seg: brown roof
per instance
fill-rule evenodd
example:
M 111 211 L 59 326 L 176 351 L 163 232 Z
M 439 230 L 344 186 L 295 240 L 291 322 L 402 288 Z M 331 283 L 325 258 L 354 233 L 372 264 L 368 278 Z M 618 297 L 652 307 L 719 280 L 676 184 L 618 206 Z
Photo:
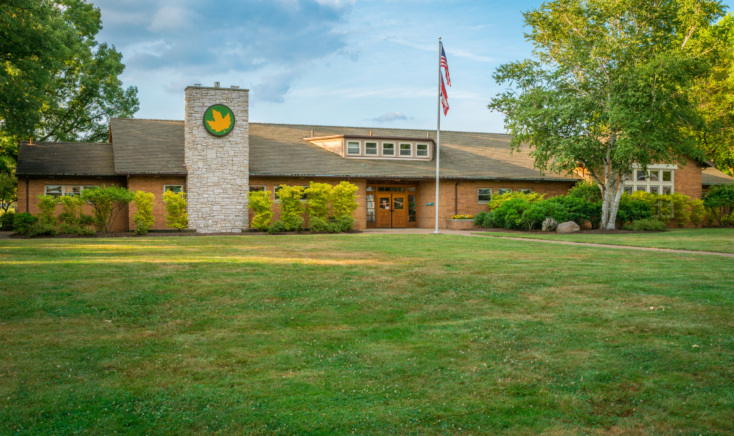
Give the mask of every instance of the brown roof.
M 16 175 L 116 175 L 112 144 L 98 143 L 62 143 L 52 142 L 34 143 L 22 142 L 19 149 L 18 160 L 16 171 Z
M 184 121 L 119 118 L 113 118 L 110 125 L 112 142 L 114 151 L 114 162 L 117 173 L 122 174 L 185 174 L 186 170 L 184 166 Z
M 734 182 L 734 178 L 720 171 L 714 167 L 715 168 L 704 168 L 702 174 L 702 185 L 705 186 L 730 183 Z

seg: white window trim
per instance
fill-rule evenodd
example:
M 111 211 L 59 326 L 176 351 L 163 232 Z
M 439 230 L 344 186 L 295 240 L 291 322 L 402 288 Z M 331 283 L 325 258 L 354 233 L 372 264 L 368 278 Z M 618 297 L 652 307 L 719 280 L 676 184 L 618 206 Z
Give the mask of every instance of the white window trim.
M 491 203 L 491 198 L 493 195 L 493 188 L 483 188 L 479 187 L 477 191 L 477 196 L 478 204 L 489 204 L 490 201 Z M 487 190 L 489 190 L 490 200 L 486 201 L 482 200 L 479 200 L 480 191 L 478 191 L 482 189 Z
M 385 141 L 380 143 L 380 148 L 381 156 L 385 156 L 396 157 L 396 146 L 395 148 L 396 142 Z M 393 146 L 393 153 L 392 155 L 388 154 L 384 154 L 385 149 L 384 145 L 389 144 Z
M 379 156 L 380 154 L 380 143 L 377 141 L 365 141 L 364 151 L 364 155 L 367 156 Z M 374 144 L 375 144 L 375 153 L 373 154 L 368 154 L 367 151 L 367 143 Z
M 346 150 L 346 154 L 349 156 L 357 156 L 362 155 L 362 142 L 357 140 L 347 140 L 346 142 L 345 140 Z M 350 153 L 349 150 L 349 144 L 351 143 L 356 143 L 358 147 L 358 152 L 356 153 Z
M 415 146 L 416 153 L 415 156 L 419 158 L 430 158 L 430 148 L 429 144 L 425 143 L 416 143 Z M 419 153 L 418 146 L 422 146 L 421 145 L 427 146 L 426 147 L 425 153 L 426 152 L 425 156 L 420 155 Z
M 248 192 L 257 192 L 255 191 L 251 191 L 252 188 L 263 188 L 263 191 L 267 191 L 267 186 L 265 185 L 250 185 L 248 189 Z
M 163 189 L 163 193 L 165 196 L 165 193 L 169 187 L 179 187 L 181 188 L 180 192 L 184 192 L 184 186 L 182 185 L 177 185 L 171 184 L 173 185 L 164 185 Z
M 413 157 L 413 152 L 414 144 L 412 143 L 403 142 L 398 144 L 398 156 L 401 157 Z M 402 146 L 404 145 L 409 145 L 409 154 L 405 155 L 402 152 Z
M 633 169 L 633 175 L 632 180 L 625 180 L 624 185 L 625 188 L 631 188 L 633 193 L 638 191 L 638 187 L 645 187 L 644 191 L 649 193 L 652 187 L 658 187 L 659 191 L 658 194 L 662 194 L 664 188 L 671 188 L 671 194 L 675 192 L 675 170 L 674 166 L 666 165 L 654 165 L 648 167 L 648 171 L 657 171 L 659 180 L 655 181 L 652 181 L 648 173 L 644 181 L 640 180 L 637 180 L 637 171 L 642 170 L 639 166 Z M 663 176 L 663 171 L 671 171 L 671 181 L 662 182 Z

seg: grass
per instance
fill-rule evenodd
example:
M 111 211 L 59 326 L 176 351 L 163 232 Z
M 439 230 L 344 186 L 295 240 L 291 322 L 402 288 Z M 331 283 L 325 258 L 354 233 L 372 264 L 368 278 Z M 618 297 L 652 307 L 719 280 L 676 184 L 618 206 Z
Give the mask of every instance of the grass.
M 496 238 L 421 235 L 329 236 L 0 240 L 0 434 L 26 435 L 113 434 L 141 435 L 174 434 L 270 435 L 385 434 L 446 435 L 462 434 L 571 435 L 732 434 L 734 402 L 734 260 L 703 255 L 638 252 L 569 246 L 549 247 Z
M 730 228 L 724 229 L 674 229 L 659 233 L 602 234 L 586 234 L 582 232 L 573 234 L 537 233 L 525 233 L 483 232 L 478 234 L 496 237 L 510 237 L 564 241 L 642 247 L 721 252 L 728 253 L 734 253 L 734 229 Z

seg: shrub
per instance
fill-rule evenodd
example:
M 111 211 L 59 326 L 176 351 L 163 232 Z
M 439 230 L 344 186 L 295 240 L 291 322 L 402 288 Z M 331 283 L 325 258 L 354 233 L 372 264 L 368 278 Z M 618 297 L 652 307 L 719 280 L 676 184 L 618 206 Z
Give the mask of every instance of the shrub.
M 734 221 L 734 182 L 733 184 L 719 185 L 712 186 L 706 193 L 703 200 L 706 209 L 713 222 L 717 223 L 721 227 L 730 226 Z
M 317 216 L 309 218 L 309 231 L 316 233 L 320 233 L 327 232 L 329 228 L 329 223 L 328 221 Z
M 304 193 L 304 188 L 300 186 L 292 186 L 282 185 L 279 194 L 281 210 L 281 220 L 287 231 L 298 231 L 302 230 L 304 222 L 303 217 L 305 207 L 301 199 Z
M 317 217 L 325 221 L 328 219 L 329 213 L 329 203 L 331 199 L 333 188 L 331 184 L 310 182 L 310 186 L 305 191 L 308 201 L 308 216 L 311 218 Z
M 72 226 L 77 224 L 79 215 L 81 211 L 81 208 L 85 203 L 79 196 L 63 196 L 59 197 L 58 201 L 62 208 L 62 211 L 57 218 L 59 222 Z
M 78 225 L 82 227 L 92 226 L 95 224 L 95 220 L 93 216 L 84 214 L 85 213 L 80 213 L 78 220 Z
M 570 197 L 583 199 L 591 203 L 596 203 L 602 201 L 601 195 L 601 191 L 598 185 L 590 181 L 580 181 L 573 187 L 569 190 L 568 195 Z
M 666 227 L 665 223 L 655 218 L 646 218 L 648 219 L 635 220 L 629 225 L 625 226 L 625 230 L 638 231 L 654 231 L 658 232 L 665 231 Z
M 568 195 L 550 198 L 546 201 L 557 203 L 563 205 L 567 211 L 567 215 L 564 220 L 558 219 L 561 217 L 553 217 L 560 223 L 566 221 L 573 221 L 580 226 L 587 222 L 591 224 L 592 228 L 598 228 L 601 221 L 601 202 L 592 202 L 584 198 Z
M 11 211 L 7 211 L 2 215 L 0 215 L 0 228 L 5 231 L 13 231 L 14 227 L 14 223 L 15 213 Z
M 339 231 L 342 232 L 348 232 L 354 229 L 355 222 L 355 218 L 351 215 L 344 215 L 337 217 L 335 222 Z
M 134 195 L 134 201 L 137 211 L 133 217 L 133 221 L 136 226 L 135 234 L 143 235 L 147 234 L 156 221 L 153 214 L 153 203 L 155 199 L 154 193 L 138 191 Z
M 58 233 L 61 234 L 75 234 L 77 229 L 77 227 L 64 222 L 61 222 L 58 227 Z
M 186 194 L 183 192 L 176 193 L 172 191 L 166 191 L 164 194 L 164 202 L 167 215 L 166 218 L 166 224 L 171 228 L 179 230 L 188 228 L 188 218 L 187 209 Z
M 28 234 L 32 226 L 33 226 L 38 222 L 38 218 L 34 216 L 27 212 L 15 214 L 13 222 L 13 227 L 15 231 L 20 234 Z
M 38 206 L 40 210 L 39 216 L 39 223 L 43 225 L 53 225 L 56 220 L 54 214 L 59 201 L 56 197 L 45 195 L 39 195 L 37 198 L 39 199 Z
M 697 199 L 692 199 L 690 202 L 690 221 L 698 228 L 701 224 L 706 214 L 706 209 L 705 209 L 703 200 Z
M 541 228 L 543 221 L 550 216 L 558 222 L 564 222 L 568 221 L 568 214 L 567 209 L 562 203 L 549 200 L 543 200 L 532 204 L 522 213 L 521 217 L 520 224 L 531 230 L 536 227 Z
M 261 231 L 267 231 L 272 219 L 272 206 L 273 202 L 270 191 L 253 191 L 248 193 L 248 199 L 249 207 L 256 213 L 250 223 L 250 226 Z
M 125 188 L 112 186 L 97 187 L 84 189 L 81 194 L 81 199 L 92 206 L 94 213 L 95 224 L 100 232 L 109 233 L 113 227 L 114 222 L 119 213 L 133 200 L 134 194 Z
M 358 189 L 357 186 L 346 181 L 342 181 L 337 185 L 332 188 L 331 195 L 331 201 L 333 217 L 338 220 L 338 218 L 347 215 L 351 216 L 358 206 L 356 193 Z
M 75 229 L 75 234 L 79 236 L 91 236 L 96 234 L 95 230 L 93 229 L 94 228 L 77 226 Z
M 32 238 L 34 237 L 49 236 L 53 237 L 57 235 L 57 230 L 53 224 L 44 224 L 39 222 L 31 227 L 28 236 Z
M 502 206 L 506 202 L 512 200 L 519 199 L 531 204 L 544 199 L 544 194 L 515 192 L 511 192 L 500 195 L 494 196 L 488 205 L 489 210 L 493 211 L 497 209 Z
M 474 218 L 474 225 L 477 226 L 484 226 L 484 221 L 489 212 L 484 212 L 484 211 L 477 214 Z
M 492 220 L 492 224 L 496 227 L 500 227 L 508 229 L 520 229 L 523 224 L 521 218 L 524 211 L 530 208 L 530 203 L 522 198 L 512 198 L 502 202 L 500 206 L 495 210 L 493 211 Z
M 267 230 L 269 234 L 281 233 L 287 231 L 287 229 L 285 225 L 282 221 L 278 220 L 275 221 L 271 223 Z
M 617 217 L 617 221 L 623 225 L 629 222 L 651 218 L 653 217 L 652 209 L 648 203 L 644 201 L 635 201 L 629 194 L 623 194 L 620 200 Z

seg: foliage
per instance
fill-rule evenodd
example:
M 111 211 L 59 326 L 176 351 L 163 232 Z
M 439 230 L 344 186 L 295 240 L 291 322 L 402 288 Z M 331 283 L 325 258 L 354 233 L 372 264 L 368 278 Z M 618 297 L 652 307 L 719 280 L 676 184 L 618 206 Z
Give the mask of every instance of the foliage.
M 39 223 L 42 225 L 53 225 L 56 221 L 54 214 L 57 206 L 59 202 L 58 198 L 52 196 L 44 195 L 40 195 L 37 197 L 39 201 L 37 205 L 40 210 L 39 217 Z
M 300 186 L 292 186 L 282 185 L 279 194 L 281 210 L 280 219 L 284 225 L 287 231 L 298 231 L 302 230 L 304 222 L 303 215 L 306 208 L 301 200 L 304 193 L 304 188 Z
M 692 199 L 685 195 L 677 193 L 669 194 L 662 194 L 648 193 L 644 191 L 637 191 L 632 194 L 631 198 L 636 201 L 641 201 L 647 203 L 650 207 L 653 216 L 665 223 L 675 220 L 679 227 L 684 227 L 693 222 L 697 227 L 701 222 L 705 213 L 702 201 L 697 199 Z
M 531 203 L 522 198 L 511 198 L 502 202 L 500 206 L 495 210 L 493 212 L 493 226 L 508 229 L 519 229 L 523 226 L 522 215 L 526 210 L 530 208 Z
M 4 231 L 12 231 L 14 228 L 14 223 L 15 213 L 11 211 L 5 211 L 0 217 L 0 227 Z
M 452 219 L 474 219 L 474 216 L 472 215 L 463 215 L 459 214 L 461 215 L 454 215 L 453 214 Z
M 342 215 L 337 217 L 335 222 L 336 226 L 340 232 L 348 232 L 354 230 L 355 218 L 351 215 Z
M 153 205 L 155 198 L 154 193 L 140 191 L 136 191 L 133 200 L 137 210 L 133 217 L 133 221 L 136 226 L 135 234 L 146 235 L 155 222 L 155 218 L 153 214 Z
M 709 214 L 717 224 L 721 227 L 729 226 L 734 224 L 734 183 L 730 184 L 715 185 L 709 188 L 703 199 L 704 205 Z
M 706 215 L 706 211 L 703 200 L 697 199 L 691 199 L 690 202 L 690 221 L 695 227 L 699 227 L 702 223 Z
M 80 213 L 79 217 L 77 222 L 79 226 L 84 227 L 92 226 L 96 223 L 95 222 L 94 216 L 83 214 L 85 213 Z
M 29 238 L 48 236 L 52 237 L 57 235 L 56 227 L 52 224 L 44 224 L 40 222 L 30 227 L 28 234 Z
M 534 192 L 528 193 L 524 193 L 519 191 L 517 192 L 511 192 L 500 195 L 491 196 L 492 198 L 488 205 L 489 210 L 492 211 L 497 209 L 501 206 L 507 201 L 514 199 L 521 199 L 531 204 L 544 199 L 544 194 L 539 194 Z
M 317 216 L 309 218 L 309 230 L 314 233 L 324 233 L 328 231 L 329 225 L 329 221 L 328 221 Z
M 80 225 L 75 227 L 75 234 L 79 236 L 92 236 L 96 233 L 94 229 L 90 227 L 86 226 L 82 226 Z
M 530 207 L 523 212 L 521 218 L 521 224 L 531 230 L 534 228 L 541 228 L 543 222 L 546 218 L 551 217 L 557 222 L 561 223 L 569 220 L 568 208 L 564 205 L 562 201 L 555 199 L 543 200 L 530 204 Z
M 490 214 L 490 212 L 484 211 L 483 211 L 474 216 L 474 225 L 477 226 L 488 227 L 484 225 L 486 217 Z
M 312 181 L 309 186 L 305 191 L 308 201 L 308 206 L 307 210 L 309 218 L 317 217 L 323 220 L 327 220 L 329 215 L 329 203 L 331 199 L 333 189 L 332 185 L 325 183 L 317 183 Z
M 250 226 L 261 231 L 265 231 L 269 228 L 273 214 L 272 209 L 273 200 L 270 191 L 252 191 L 248 193 L 248 200 L 249 206 L 254 212 L 254 216 L 250 223 Z
M 590 181 L 580 181 L 569 190 L 568 195 L 569 196 L 583 199 L 592 203 L 600 202 L 602 199 L 601 195 L 601 191 L 598 185 Z
M 11 205 L 17 202 L 18 195 L 17 194 L 17 186 L 18 182 L 14 174 L 10 174 L 0 171 L 0 206 L 3 211 L 7 212 Z
M 338 220 L 340 217 L 348 215 L 351 216 L 358 206 L 357 201 L 358 197 L 355 193 L 359 190 L 357 186 L 346 181 L 342 181 L 337 185 L 332 188 L 331 195 L 332 214 L 334 218 Z
M 172 191 L 166 191 L 164 194 L 164 202 L 167 215 L 166 216 L 166 225 L 174 229 L 180 230 L 188 228 L 188 220 L 186 194 L 185 192 L 176 193 Z
M 81 208 L 85 203 L 79 196 L 60 196 L 58 201 L 62 208 L 62 211 L 57 218 L 58 218 L 60 223 L 64 223 L 71 226 L 74 226 L 78 224 L 79 215 L 81 212 Z
M 272 222 L 268 228 L 267 230 L 269 234 L 273 234 L 287 232 L 288 230 L 285 224 L 281 220 L 277 220 L 273 222 Z
M 134 194 L 125 188 L 112 186 L 97 187 L 84 189 L 81 194 L 81 199 L 92 206 L 94 212 L 95 224 L 99 232 L 110 233 L 113 227 L 114 221 L 121 211 L 125 210 L 126 206 L 134 199 Z
M 13 227 L 15 232 L 21 234 L 28 234 L 32 226 L 34 226 L 38 221 L 38 217 L 34 216 L 27 212 L 19 213 L 14 215 Z
M 705 129 L 695 103 L 683 91 L 691 88 L 697 80 L 709 74 L 712 60 L 716 59 L 726 40 L 707 31 L 717 19 L 723 16 L 724 7 L 717 0 L 699 0 L 692 6 L 687 1 L 647 2 L 627 0 L 554 0 L 524 14 L 525 22 L 531 29 L 527 37 L 535 46 L 534 55 L 538 59 L 513 62 L 500 66 L 493 77 L 500 84 L 508 84 L 513 87 L 493 98 L 488 108 L 504 113 L 506 128 L 512 135 L 511 145 L 515 151 L 528 146 L 537 169 L 559 173 L 572 173 L 581 164 L 585 173 L 600 187 L 602 196 L 602 228 L 614 228 L 623 187 L 622 181 L 636 163 L 644 169 L 652 163 L 685 163 L 685 155 L 700 159 L 695 132 Z
M 623 194 L 620 199 L 619 208 L 617 216 L 617 220 L 623 225 L 631 221 L 653 218 L 653 213 L 651 207 L 646 201 L 635 201 L 629 194 Z
M 573 221 L 580 226 L 587 222 L 591 224 L 592 230 L 599 227 L 601 220 L 601 204 L 600 200 L 594 201 L 593 202 L 586 199 L 587 195 L 579 196 L 577 190 L 577 196 L 570 195 L 554 197 L 546 201 L 555 202 L 563 205 L 567 211 L 567 217 L 566 221 Z M 560 223 L 565 221 L 555 219 Z M 593 199 L 593 195 L 588 197 Z
M 625 230 L 636 231 L 650 231 L 661 232 L 666 230 L 666 226 L 665 223 L 655 218 L 646 218 L 648 219 L 634 220 L 631 224 L 624 226 Z

